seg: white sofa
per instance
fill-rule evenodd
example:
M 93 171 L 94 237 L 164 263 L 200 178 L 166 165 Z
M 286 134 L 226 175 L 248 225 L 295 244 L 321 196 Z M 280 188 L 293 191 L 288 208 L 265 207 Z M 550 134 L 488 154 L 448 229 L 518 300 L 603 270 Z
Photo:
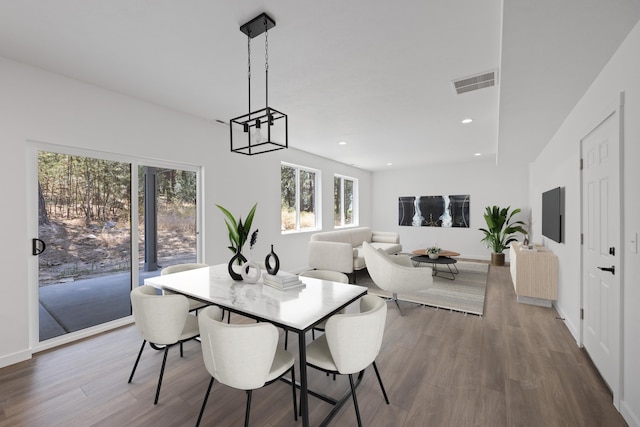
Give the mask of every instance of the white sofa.
M 368 241 L 374 248 L 383 250 L 389 254 L 395 254 L 401 251 L 402 247 L 399 241 L 399 234 L 395 232 L 372 231 L 369 227 L 358 227 L 312 234 L 308 247 L 309 267 L 316 269 L 330 270 L 350 274 L 355 270 L 360 270 L 366 268 L 362 244 Z

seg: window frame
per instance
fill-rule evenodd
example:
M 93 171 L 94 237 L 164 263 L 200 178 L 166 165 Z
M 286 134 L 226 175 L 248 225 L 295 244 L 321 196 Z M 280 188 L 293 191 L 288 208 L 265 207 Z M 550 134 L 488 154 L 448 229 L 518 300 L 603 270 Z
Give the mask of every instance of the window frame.
M 353 177 L 339 174 L 334 174 L 334 199 L 333 201 L 334 205 L 333 218 L 334 228 L 340 228 L 357 227 L 359 224 L 359 195 L 358 191 L 359 185 L 358 179 Z M 345 180 L 349 181 L 353 184 L 352 195 L 352 222 L 349 224 L 345 224 L 346 213 L 344 203 L 344 198 Z M 340 224 L 336 224 L 335 211 L 335 189 L 336 179 L 340 179 Z
M 322 229 L 322 211 L 321 170 L 310 167 L 282 161 L 280 164 L 281 174 L 281 178 L 280 182 L 281 186 L 280 194 L 281 200 L 281 213 L 283 208 L 282 201 L 282 167 L 289 167 L 295 170 L 296 197 L 295 204 L 296 226 L 294 229 L 285 230 L 283 227 L 282 214 L 280 227 L 281 229 L 281 234 L 289 234 L 309 232 L 314 232 Z M 315 223 L 313 227 L 301 228 L 301 220 L 300 201 L 301 197 L 299 184 L 301 171 L 309 172 L 315 174 L 314 185 L 314 213 Z

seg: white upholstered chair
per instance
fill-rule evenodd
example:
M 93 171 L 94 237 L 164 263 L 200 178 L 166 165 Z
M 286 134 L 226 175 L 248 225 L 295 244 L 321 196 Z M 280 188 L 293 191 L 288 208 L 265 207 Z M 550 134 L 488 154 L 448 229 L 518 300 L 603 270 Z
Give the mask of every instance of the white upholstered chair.
M 336 271 L 315 269 L 317 270 L 310 270 L 299 273 L 298 275 L 304 277 L 308 277 L 332 281 L 342 283 L 349 284 L 349 278 L 346 274 Z M 315 330 L 319 330 L 323 331 L 325 327 L 326 321 L 324 321 L 315 326 L 312 330 L 312 338 L 315 339 Z M 288 331 L 285 330 L 285 344 L 284 348 L 287 349 L 288 345 Z M 339 313 L 343 313 L 344 309 L 339 312 Z
M 433 284 L 432 269 L 428 267 L 415 267 L 408 255 L 390 255 L 374 248 L 364 241 L 363 246 L 365 260 L 369 274 L 376 286 L 392 294 L 392 298 L 400 311 L 401 315 L 403 314 L 398 301 L 397 293 L 410 292 L 430 288 Z
M 180 343 L 180 353 L 183 357 L 183 342 L 195 338 L 200 334 L 196 317 L 189 314 L 189 304 L 187 298 L 181 295 L 157 295 L 156 288 L 146 285 L 132 289 L 130 296 L 135 324 L 144 339 L 129 378 L 129 384 L 132 381 L 147 340 L 151 347 L 157 350 L 165 349 L 157 386 L 154 404 L 158 402 L 165 367 L 169 348 Z
M 295 380 L 294 357 L 291 353 L 277 348 L 277 344 L 279 335 L 276 327 L 269 323 L 235 324 L 226 324 L 218 320 L 217 312 L 213 311 L 213 306 L 203 309 L 198 318 L 200 327 L 202 351 L 205 366 L 211 377 L 198 418 L 196 426 L 200 424 L 213 383 L 214 379 L 227 386 L 247 391 L 247 400 L 245 414 L 245 426 L 249 425 L 249 419 L 252 391 L 275 381 L 291 370 L 294 419 L 297 420 L 297 409 Z
M 175 273 L 196 269 L 206 267 L 208 267 L 208 264 L 202 263 L 184 263 L 165 267 L 161 271 L 161 275 L 165 275 Z M 208 304 L 199 301 L 191 298 L 187 297 L 189 304 L 189 311 L 194 311 L 206 307 Z M 167 295 L 170 294 L 175 294 L 167 289 L 162 292 Z
M 326 280 L 342 283 L 349 284 L 349 277 L 345 274 L 337 271 L 316 269 L 314 270 L 310 270 L 299 273 L 299 276 L 316 278 Z
M 385 327 L 387 307 L 385 302 L 381 298 L 371 295 L 364 295 L 360 301 L 360 313 L 335 315 L 328 319 L 326 323 L 325 334 L 308 345 L 306 349 L 306 359 L 308 365 L 328 373 L 334 373 L 348 375 L 358 424 L 362 425 L 357 401 L 353 374 L 365 370 L 368 366 L 373 365 L 380 386 L 386 403 L 390 404 L 375 361 L 381 347 Z

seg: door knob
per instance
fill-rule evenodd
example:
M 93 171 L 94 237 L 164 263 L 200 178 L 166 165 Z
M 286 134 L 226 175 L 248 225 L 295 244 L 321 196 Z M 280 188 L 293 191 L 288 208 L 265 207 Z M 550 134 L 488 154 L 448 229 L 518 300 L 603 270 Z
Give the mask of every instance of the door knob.
M 599 269 L 603 271 L 607 271 L 615 275 L 615 266 L 611 266 L 610 268 L 606 267 L 596 267 Z

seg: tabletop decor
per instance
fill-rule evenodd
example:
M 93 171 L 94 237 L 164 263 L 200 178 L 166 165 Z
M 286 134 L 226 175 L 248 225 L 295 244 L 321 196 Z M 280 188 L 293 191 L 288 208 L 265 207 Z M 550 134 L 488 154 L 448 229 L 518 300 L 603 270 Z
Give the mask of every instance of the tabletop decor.
M 252 252 L 255 245 L 257 241 L 258 229 L 256 229 L 253 233 L 250 240 L 250 251 L 249 260 L 242 265 L 241 270 L 241 274 L 243 281 L 251 284 L 256 283 L 259 279 L 261 275 L 261 270 L 257 263 L 253 262 Z
M 274 252 L 273 245 L 271 245 L 271 249 L 270 253 L 266 256 L 265 260 L 265 264 L 267 272 L 271 275 L 275 275 L 278 273 L 280 265 L 279 259 L 276 253 Z M 272 257 L 275 263 L 274 267 L 271 267 L 270 258 L 271 260 Z
M 236 220 L 234 216 L 225 208 L 220 205 L 216 205 L 222 212 L 225 216 L 225 223 L 228 229 L 230 245 L 228 247 L 234 254 L 228 265 L 228 270 L 231 277 L 235 280 L 242 280 L 242 276 L 233 269 L 233 265 L 236 264 L 240 266 L 247 261 L 246 257 L 242 254 L 242 249 L 248 238 L 257 206 L 257 202 L 253 206 L 246 217 L 244 224 L 241 217 Z
M 431 246 L 426 249 L 426 251 L 430 259 L 437 259 L 442 251 L 442 249 L 437 246 Z

